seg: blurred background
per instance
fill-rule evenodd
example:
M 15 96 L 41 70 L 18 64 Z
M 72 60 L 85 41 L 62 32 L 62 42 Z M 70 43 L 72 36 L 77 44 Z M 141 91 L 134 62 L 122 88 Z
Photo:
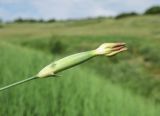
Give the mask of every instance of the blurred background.
M 61 73 L 62 77 L 58 78 L 53 78 L 41 79 L 20 85 L 0 92 L 0 115 L 3 116 L 107 116 L 160 116 L 160 35 L 160 1 L 158 0 L 110 0 L 58 0 L 47 0 L 43 1 L 37 0 L 0 0 L 0 87 L 25 79 L 35 74 L 46 65 L 53 61 L 72 54 L 97 48 L 101 43 L 108 42 L 127 42 L 128 51 L 111 58 L 105 57 L 97 57 L 79 66 Z

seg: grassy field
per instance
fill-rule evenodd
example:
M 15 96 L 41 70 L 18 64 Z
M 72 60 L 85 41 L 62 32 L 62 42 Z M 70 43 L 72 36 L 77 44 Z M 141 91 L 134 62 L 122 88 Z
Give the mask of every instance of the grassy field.
M 160 98 L 160 56 L 159 52 L 160 46 L 160 25 L 159 16 L 139 16 L 137 17 L 133 17 L 116 20 L 114 19 L 96 19 L 73 21 L 61 21 L 53 23 L 25 23 L 17 24 L 19 23 L 5 24 L 0 27 L 0 87 L 4 86 L 7 84 L 21 80 L 36 74 L 39 70 L 52 61 L 71 54 L 92 49 L 94 49 L 104 42 L 114 42 L 121 41 L 126 42 L 129 49 L 128 51 L 112 58 L 100 57 L 102 58 L 95 58 L 85 64 L 63 72 L 62 77 L 42 79 L 21 85 L 0 93 L 0 115 L 15 116 L 47 116 L 65 116 L 91 116 L 89 115 L 98 116 L 160 116 L 160 104 L 159 106 Z

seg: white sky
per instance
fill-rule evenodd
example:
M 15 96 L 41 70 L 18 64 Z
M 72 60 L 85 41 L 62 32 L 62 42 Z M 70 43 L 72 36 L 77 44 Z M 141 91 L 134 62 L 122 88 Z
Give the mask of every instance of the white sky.
M 160 0 L 0 0 L 0 18 L 4 20 L 12 20 L 19 17 L 24 18 L 48 19 L 52 18 L 59 19 L 68 19 L 73 18 L 71 19 L 80 18 L 90 17 L 103 16 L 114 16 L 122 12 L 129 12 L 134 11 L 140 13 L 144 12 L 146 9 L 154 5 L 160 5 Z

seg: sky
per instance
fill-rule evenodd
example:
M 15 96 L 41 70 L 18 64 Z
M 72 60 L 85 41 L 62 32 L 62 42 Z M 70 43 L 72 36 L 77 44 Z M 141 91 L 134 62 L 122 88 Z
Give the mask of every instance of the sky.
M 43 19 L 47 20 L 53 18 L 59 20 L 72 19 L 76 19 L 89 17 L 108 16 L 115 16 L 120 13 L 125 12 L 130 12 L 134 11 L 139 13 L 143 13 L 146 9 L 154 5 L 160 5 L 160 0 L 0 0 L 0 19 L 7 21 L 16 19 L 17 18 L 26 18 Z

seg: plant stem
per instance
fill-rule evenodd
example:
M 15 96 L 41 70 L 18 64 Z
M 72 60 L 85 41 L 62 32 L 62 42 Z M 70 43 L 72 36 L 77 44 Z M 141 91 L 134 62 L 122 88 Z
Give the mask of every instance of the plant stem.
M 16 82 L 7 86 L 0 88 L 0 91 L 2 91 L 11 87 L 21 84 L 25 82 L 30 81 L 37 78 L 38 77 L 35 76 L 28 78 L 21 81 Z

